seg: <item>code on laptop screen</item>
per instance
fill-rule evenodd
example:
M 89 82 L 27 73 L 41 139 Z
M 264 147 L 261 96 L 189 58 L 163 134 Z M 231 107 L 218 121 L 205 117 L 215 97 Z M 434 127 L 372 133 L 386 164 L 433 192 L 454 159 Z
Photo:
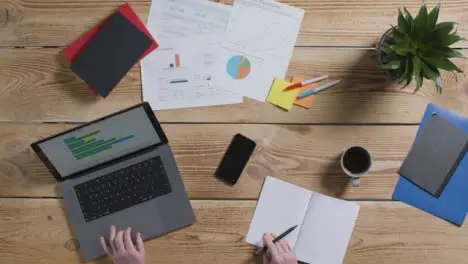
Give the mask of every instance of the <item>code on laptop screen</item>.
M 52 164 L 64 178 L 72 174 L 111 160 L 127 154 L 161 142 L 160 139 L 143 107 L 139 107 L 79 129 L 39 144 L 39 146 Z

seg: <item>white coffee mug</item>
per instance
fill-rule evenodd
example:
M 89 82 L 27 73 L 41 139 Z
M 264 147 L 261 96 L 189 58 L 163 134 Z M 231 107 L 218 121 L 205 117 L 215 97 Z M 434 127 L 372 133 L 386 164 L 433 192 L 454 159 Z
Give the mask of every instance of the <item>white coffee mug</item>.
M 372 164 L 372 160 L 370 152 L 364 148 L 359 146 L 352 146 L 343 151 L 341 158 L 341 166 L 346 175 L 348 175 L 352 180 L 352 186 L 360 186 L 360 178 L 368 174 Z

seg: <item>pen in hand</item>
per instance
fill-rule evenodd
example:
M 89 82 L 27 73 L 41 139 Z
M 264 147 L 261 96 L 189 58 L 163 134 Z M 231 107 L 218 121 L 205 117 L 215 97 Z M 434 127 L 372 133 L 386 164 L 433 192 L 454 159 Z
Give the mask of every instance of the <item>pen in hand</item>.
M 275 243 L 279 241 L 286 236 L 296 229 L 299 226 L 297 225 L 294 226 L 288 229 L 273 240 L 273 243 Z M 262 254 L 268 249 L 267 246 L 264 246 L 260 248 L 255 252 L 255 255 L 260 255 Z

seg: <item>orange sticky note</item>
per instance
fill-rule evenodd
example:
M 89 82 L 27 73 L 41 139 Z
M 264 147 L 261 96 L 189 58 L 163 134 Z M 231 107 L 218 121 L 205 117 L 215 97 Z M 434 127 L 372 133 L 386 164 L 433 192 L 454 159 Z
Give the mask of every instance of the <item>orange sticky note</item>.
M 296 99 L 294 103 L 294 104 L 308 109 L 311 108 L 312 105 L 314 100 L 315 95 L 313 95 L 300 99 Z M 313 83 L 311 84 L 310 84 L 300 88 L 299 89 L 298 95 L 299 95 L 310 90 L 314 89 L 318 87 L 318 85 L 317 83 Z M 304 77 L 297 76 L 293 76 L 291 83 L 292 82 L 293 83 L 300 82 L 304 80 Z

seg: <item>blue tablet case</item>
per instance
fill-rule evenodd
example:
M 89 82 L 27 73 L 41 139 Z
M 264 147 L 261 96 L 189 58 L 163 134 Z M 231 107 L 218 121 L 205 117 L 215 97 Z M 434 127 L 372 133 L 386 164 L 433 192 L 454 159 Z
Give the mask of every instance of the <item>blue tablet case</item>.
M 432 114 L 430 119 L 420 131 L 398 173 L 429 193 L 434 196 L 439 197 L 446 185 L 450 180 L 454 172 L 463 158 L 465 154 L 468 141 L 468 134 L 460 128 L 437 114 Z
M 454 172 L 451 179 L 439 197 L 435 197 L 420 188 L 404 177 L 400 177 L 393 194 L 393 199 L 398 200 L 425 211 L 451 222 L 459 226 L 463 224 L 468 208 L 468 155 L 465 155 Z M 434 113 L 447 120 L 464 131 L 468 133 L 468 119 L 460 116 L 448 110 L 433 104 L 428 104 L 416 136 L 416 139 L 423 128 L 428 122 L 432 114 Z

